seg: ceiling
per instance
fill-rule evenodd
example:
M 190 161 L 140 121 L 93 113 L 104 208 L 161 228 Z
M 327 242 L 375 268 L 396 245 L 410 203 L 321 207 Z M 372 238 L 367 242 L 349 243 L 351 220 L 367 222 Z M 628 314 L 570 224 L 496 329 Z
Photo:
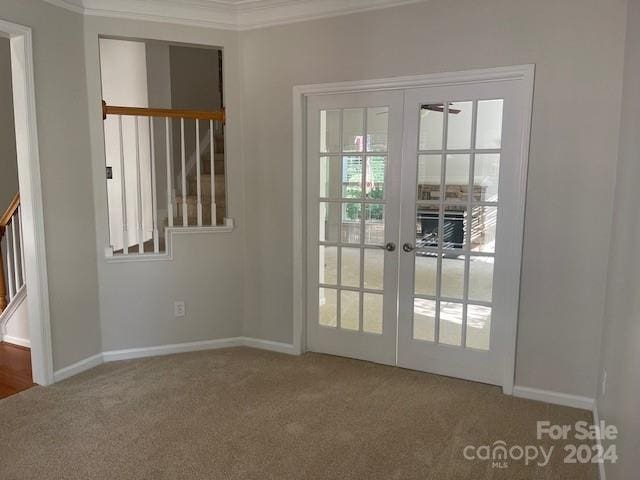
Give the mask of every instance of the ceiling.
M 425 0 L 44 0 L 50 3 L 80 13 L 90 15 L 129 18 L 204 26 L 236 30 L 243 30 L 306 20 L 347 14 L 362 11 L 420 2 Z

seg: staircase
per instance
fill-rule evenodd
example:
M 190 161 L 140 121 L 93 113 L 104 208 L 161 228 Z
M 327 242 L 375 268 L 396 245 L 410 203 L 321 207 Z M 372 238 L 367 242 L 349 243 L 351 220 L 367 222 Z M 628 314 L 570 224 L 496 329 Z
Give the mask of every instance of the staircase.
M 214 167 L 215 173 L 214 180 L 216 216 L 216 225 L 223 225 L 226 214 L 226 195 L 224 149 L 224 136 L 218 132 L 214 137 L 215 154 L 214 161 Z M 179 193 L 176 194 L 173 209 L 174 215 L 173 226 L 183 226 L 182 212 L 183 208 L 183 198 L 187 206 L 187 217 L 189 226 L 198 225 L 197 171 L 194 164 L 193 168 L 187 170 L 187 191 L 185 196 Z M 200 169 L 202 215 L 203 225 L 210 225 L 212 216 L 211 162 L 209 149 L 200 155 Z M 175 183 L 180 189 L 180 179 Z

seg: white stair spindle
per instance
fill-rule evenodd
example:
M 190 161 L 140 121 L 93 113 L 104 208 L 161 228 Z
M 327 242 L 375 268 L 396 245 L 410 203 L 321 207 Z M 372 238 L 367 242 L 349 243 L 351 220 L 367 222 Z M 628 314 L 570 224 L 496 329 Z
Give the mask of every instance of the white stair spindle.
M 123 254 L 128 255 L 129 238 L 128 240 L 128 220 L 127 211 L 126 192 L 125 169 L 124 147 L 123 142 L 123 137 L 122 116 L 118 115 L 118 119 L 120 148 L 120 172 L 121 194 L 122 220 L 122 228 Z
M 154 253 L 159 253 L 158 221 L 157 220 L 157 196 L 156 173 L 155 147 L 154 126 L 153 117 L 149 117 L 149 122 L 150 154 L 151 172 L 152 188 L 151 192 L 152 196 L 152 211 L 153 235 Z
M 20 280 L 19 256 L 18 245 L 18 238 L 17 225 L 17 216 L 14 212 L 14 215 L 11 220 L 11 229 L 13 250 L 13 254 L 14 276 L 16 292 L 18 291 L 21 285 Z
M 9 303 L 13 300 L 16 291 L 15 288 L 14 280 L 13 251 L 13 246 L 11 242 L 11 236 L 8 231 L 6 236 L 7 240 L 6 252 L 7 268 L 7 276 L 9 295 Z M 11 224 L 8 224 L 6 228 L 9 230 L 11 229 Z
M 211 225 L 214 226 L 217 224 L 216 197 L 215 186 L 215 155 L 214 132 L 214 121 L 210 119 L 210 175 L 211 191 Z
M 137 239 L 139 247 L 138 251 L 139 255 L 144 253 L 144 240 L 143 217 L 142 194 L 141 172 L 140 157 L 139 121 L 139 117 L 135 117 L 135 142 L 136 164 L 136 180 L 137 202 Z
M 22 217 L 21 206 L 18 207 L 19 229 L 19 242 L 21 258 L 21 262 L 22 284 L 26 284 L 25 264 L 24 257 L 24 242 L 23 238 Z
M 167 180 L 167 197 L 168 219 L 168 226 L 173 228 L 173 210 L 172 187 L 172 176 L 173 174 L 171 166 L 171 152 L 170 129 L 170 118 L 166 116 L 165 120 L 166 136 L 166 158 Z
M 196 145 L 196 172 L 197 194 L 197 220 L 198 226 L 202 226 L 202 220 L 201 181 L 201 170 L 200 137 L 200 128 L 199 119 L 196 119 L 195 121 L 196 139 L 195 137 Z
M 182 207 L 182 214 L 183 226 L 186 227 L 188 226 L 188 212 L 186 190 L 186 169 L 185 146 L 184 119 L 185 118 L 181 118 L 181 167 Z

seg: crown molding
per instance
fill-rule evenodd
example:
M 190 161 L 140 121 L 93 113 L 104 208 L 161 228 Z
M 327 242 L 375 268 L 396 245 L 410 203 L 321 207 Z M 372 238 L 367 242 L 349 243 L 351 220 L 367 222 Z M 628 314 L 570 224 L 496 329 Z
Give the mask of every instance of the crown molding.
M 90 16 L 100 16 L 182 24 L 232 30 L 247 30 L 308 20 L 344 15 L 353 13 L 421 2 L 428 0 L 43 0 L 49 3 L 74 12 Z

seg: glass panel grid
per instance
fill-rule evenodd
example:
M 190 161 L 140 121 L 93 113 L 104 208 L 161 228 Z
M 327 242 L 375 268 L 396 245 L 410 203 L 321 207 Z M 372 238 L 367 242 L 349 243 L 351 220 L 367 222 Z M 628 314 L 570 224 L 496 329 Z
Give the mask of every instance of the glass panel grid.
M 495 232 L 497 216 L 497 191 L 501 141 L 501 124 L 481 125 L 483 139 L 478 139 L 478 101 L 444 102 L 442 120 L 442 142 L 434 141 L 432 132 L 427 132 L 423 123 L 426 116 L 424 105 L 421 110 L 416 202 L 416 252 L 414 268 L 414 299 L 413 338 L 460 347 L 484 350 L 489 349 Z M 433 336 L 424 333 L 424 326 L 419 329 L 417 322 L 424 321 L 424 317 L 417 317 L 417 302 L 432 302 L 433 318 Z M 463 241 L 446 241 L 452 230 L 452 211 L 457 208 L 464 212 Z M 480 119 L 487 124 L 487 118 L 498 117 L 496 106 L 502 107 L 502 100 L 491 103 L 492 111 Z M 436 256 L 433 263 L 437 266 L 436 272 L 426 270 L 423 264 L 428 255 Z M 427 166 L 429 159 L 432 176 L 440 177 L 440 182 L 428 182 Z M 454 107 L 464 118 L 452 120 Z M 438 235 L 431 234 L 430 241 L 426 236 L 435 229 Z M 456 129 L 451 136 L 450 127 Z

